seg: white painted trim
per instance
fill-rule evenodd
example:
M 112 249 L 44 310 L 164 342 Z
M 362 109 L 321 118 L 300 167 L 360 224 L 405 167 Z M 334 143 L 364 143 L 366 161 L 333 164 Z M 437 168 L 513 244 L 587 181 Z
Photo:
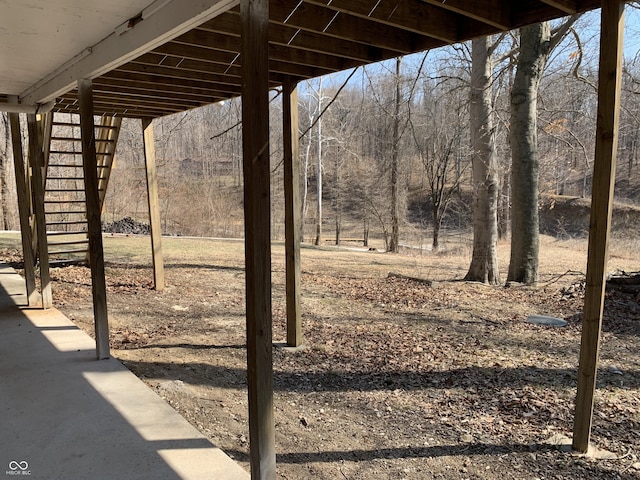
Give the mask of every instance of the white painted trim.
M 55 102 L 53 101 L 43 104 L 30 105 L 17 103 L 17 99 L 14 97 L 10 98 L 8 103 L 0 102 L 0 112 L 13 113 L 40 114 L 47 113 L 51 111 L 55 105 Z
M 75 57 L 23 92 L 20 96 L 21 102 L 25 104 L 32 104 L 48 102 L 76 87 L 77 80 L 84 78 L 93 79 L 186 32 L 195 27 L 239 4 L 239 0 L 172 0 L 147 18 L 140 21 L 132 28 L 119 35 L 114 32 L 93 46 L 85 47 L 80 55 Z
M 156 0 L 150 5 L 141 12 L 142 19 L 146 19 L 156 13 L 167 5 L 171 0 Z

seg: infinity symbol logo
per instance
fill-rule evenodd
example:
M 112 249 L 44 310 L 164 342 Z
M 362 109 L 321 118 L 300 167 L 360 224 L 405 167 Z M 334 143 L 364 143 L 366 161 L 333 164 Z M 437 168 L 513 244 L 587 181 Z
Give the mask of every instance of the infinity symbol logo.
M 27 461 L 18 462 L 16 461 L 10 461 L 8 465 L 9 469 L 14 470 L 23 470 L 23 471 L 27 470 L 29 465 Z

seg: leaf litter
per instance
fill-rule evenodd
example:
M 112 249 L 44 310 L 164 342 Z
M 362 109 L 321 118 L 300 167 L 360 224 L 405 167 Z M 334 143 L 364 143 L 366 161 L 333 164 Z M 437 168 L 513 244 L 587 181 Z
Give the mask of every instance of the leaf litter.
M 369 258 L 357 255 L 344 265 L 332 258 L 332 252 L 306 251 L 305 268 L 302 278 L 303 329 L 307 348 L 296 353 L 274 348 L 274 385 L 279 479 L 387 478 L 392 479 L 639 478 L 640 432 L 640 310 L 637 298 L 614 291 L 607 293 L 592 442 L 618 455 L 614 460 L 597 460 L 566 454 L 544 441 L 555 434 L 571 435 L 584 286 L 581 279 L 566 278 L 542 287 L 492 287 L 461 281 L 439 281 L 433 285 L 367 270 Z M 179 266 L 171 267 L 166 292 L 153 291 L 149 267 L 108 262 L 106 271 L 113 353 L 223 450 L 248 468 L 244 334 L 244 279 L 228 269 L 209 271 Z M 74 266 L 52 270 L 55 305 L 91 334 L 90 274 L 86 267 Z M 274 340 L 286 338 L 283 270 L 274 262 Z M 531 312 L 567 319 L 569 327 L 556 329 L 525 323 Z M 240 245 L 237 260 L 242 262 Z

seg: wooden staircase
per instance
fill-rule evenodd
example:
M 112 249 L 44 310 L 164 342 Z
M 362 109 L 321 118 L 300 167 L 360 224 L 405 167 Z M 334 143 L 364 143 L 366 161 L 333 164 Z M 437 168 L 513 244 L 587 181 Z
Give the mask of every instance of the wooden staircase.
M 48 116 L 44 126 L 45 164 L 44 187 L 45 195 L 44 199 L 48 249 L 51 265 L 55 265 L 86 262 L 88 257 L 87 220 L 82 151 L 79 116 L 74 114 L 63 114 L 58 113 Z M 104 117 L 95 127 L 95 132 L 100 206 L 103 207 L 121 124 L 121 117 Z

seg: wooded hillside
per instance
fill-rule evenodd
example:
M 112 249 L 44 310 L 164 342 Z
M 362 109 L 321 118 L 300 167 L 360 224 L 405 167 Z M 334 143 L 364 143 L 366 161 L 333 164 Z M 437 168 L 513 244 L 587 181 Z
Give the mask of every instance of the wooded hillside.
M 396 211 L 400 244 L 429 245 L 435 227 L 442 225 L 442 235 L 471 231 L 473 188 L 471 175 L 470 104 L 471 44 L 467 43 L 306 82 L 300 85 L 300 131 L 304 240 L 312 243 L 317 233 L 319 170 L 322 174 L 322 242 L 376 239 L 379 247 L 389 247 Z M 240 99 L 236 99 L 155 120 L 162 223 L 164 234 L 206 236 L 241 237 L 243 232 L 241 156 Z M 590 196 L 596 111 L 597 14 L 580 17 L 552 52 L 539 87 L 537 120 L 540 195 L 586 198 Z M 518 31 L 496 39 L 491 80 L 491 100 L 495 119 L 494 134 L 498 168 L 498 230 L 501 236 L 509 234 L 511 186 L 510 99 L 520 48 Z M 110 223 L 128 216 L 145 223 L 146 209 L 142 136 L 139 121 L 124 121 L 103 220 Z M 629 55 L 625 62 L 624 91 L 616 198 L 634 206 L 640 203 L 639 145 L 640 131 L 640 59 Z M 273 237 L 284 238 L 281 96 L 279 91 L 273 91 L 271 106 L 272 143 L 271 148 Z M 0 123 L 0 160 L 2 208 L 0 228 L 17 228 L 13 172 L 5 116 Z M 583 234 L 572 227 L 562 227 L 562 216 L 542 221 L 544 231 L 566 235 Z M 540 214 L 555 213 L 544 199 Z M 638 36 L 630 27 L 631 43 Z

